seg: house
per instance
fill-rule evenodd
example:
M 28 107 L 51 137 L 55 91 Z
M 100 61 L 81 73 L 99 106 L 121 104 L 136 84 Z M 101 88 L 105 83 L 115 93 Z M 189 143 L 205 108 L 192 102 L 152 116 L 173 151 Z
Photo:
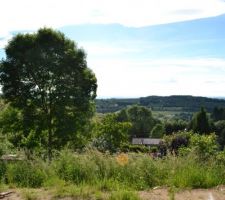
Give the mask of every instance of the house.
M 141 145 L 150 146 L 148 147 L 153 146 L 158 146 L 162 140 L 163 139 L 151 138 L 132 138 L 132 144 L 135 145 Z

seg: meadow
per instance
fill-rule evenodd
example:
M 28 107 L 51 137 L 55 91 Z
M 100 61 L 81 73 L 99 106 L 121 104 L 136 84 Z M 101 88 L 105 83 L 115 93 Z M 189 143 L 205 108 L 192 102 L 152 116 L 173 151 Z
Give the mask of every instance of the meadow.
M 46 191 L 50 191 L 51 198 L 59 199 L 69 197 L 73 199 L 103 199 L 132 200 L 141 199 L 137 192 L 144 191 L 157 187 L 165 187 L 172 193 L 175 189 L 211 188 L 216 186 L 225 184 L 225 153 L 221 152 L 218 154 L 201 160 L 199 156 L 195 153 L 191 153 L 181 156 L 177 156 L 169 155 L 163 158 L 153 159 L 149 154 L 137 153 L 120 153 L 114 154 L 104 153 L 94 150 L 87 150 L 83 152 L 76 153 L 69 150 L 64 150 L 55 155 L 51 163 L 46 162 L 37 157 L 30 160 L 24 160 L 7 162 L 1 161 L 0 173 L 1 181 L 0 191 L 16 188 L 21 190 L 25 199 L 38 199 L 38 194 L 32 191 L 39 189 Z

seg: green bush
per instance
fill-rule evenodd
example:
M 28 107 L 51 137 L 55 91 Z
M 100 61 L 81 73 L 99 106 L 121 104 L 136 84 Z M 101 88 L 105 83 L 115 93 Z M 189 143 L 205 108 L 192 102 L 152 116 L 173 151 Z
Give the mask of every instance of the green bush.
M 47 177 L 46 170 L 40 164 L 32 163 L 33 162 L 19 161 L 21 162 L 11 163 L 13 164 L 8 164 L 6 174 L 8 182 L 8 183 L 18 185 L 16 186 L 23 187 L 38 187 L 42 186 Z
M 5 137 L 0 134 L 0 157 L 5 154 L 11 153 L 16 151 L 15 150 L 12 143 L 9 142 Z
M 216 162 L 221 165 L 224 165 L 225 167 L 225 148 L 224 150 L 217 153 L 216 156 Z
M 201 160 L 204 160 L 210 158 L 210 157 L 215 155 L 219 148 L 218 149 L 218 145 L 216 141 L 216 135 L 213 133 L 214 134 L 206 135 L 193 134 L 190 139 L 190 148 L 198 155 Z
M 6 171 L 6 167 L 7 167 L 5 162 L 1 161 L 0 162 L 0 180 L 4 179 Z

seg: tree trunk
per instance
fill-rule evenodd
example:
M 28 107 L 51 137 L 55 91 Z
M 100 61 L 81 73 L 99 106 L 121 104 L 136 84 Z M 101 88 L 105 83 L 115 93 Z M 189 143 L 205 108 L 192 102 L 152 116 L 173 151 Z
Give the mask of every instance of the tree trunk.
M 48 127 L 49 125 L 48 130 L 48 159 L 50 163 L 52 159 L 52 132 L 51 119 L 49 119 L 49 122 Z
M 48 120 L 48 159 L 50 163 L 52 159 L 52 106 L 51 97 L 50 95 L 49 101 L 49 105 Z

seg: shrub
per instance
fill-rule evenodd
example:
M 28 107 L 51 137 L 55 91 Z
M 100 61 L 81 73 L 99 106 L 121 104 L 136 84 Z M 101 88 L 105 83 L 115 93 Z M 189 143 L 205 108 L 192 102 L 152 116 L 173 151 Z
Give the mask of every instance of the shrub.
M 190 148 L 194 150 L 200 158 L 202 160 L 204 160 L 210 157 L 211 156 L 216 155 L 216 153 L 218 150 L 218 145 L 216 141 L 216 135 L 213 133 L 214 134 L 206 135 L 193 134 L 190 139 Z
M 18 162 L 14 163 L 8 165 L 7 168 L 6 174 L 8 182 L 12 184 L 14 184 L 21 187 L 38 187 L 42 186 L 47 177 L 46 172 L 41 165 L 36 163 L 23 161 Z
M 23 190 L 22 191 L 22 195 L 24 200 L 35 200 L 40 199 L 38 197 L 38 193 L 30 189 L 25 189 Z
M 189 145 L 190 137 L 191 137 L 193 133 L 192 132 L 188 132 L 184 131 L 183 132 L 179 132 L 175 134 L 167 136 L 164 136 L 164 139 L 167 146 L 167 148 L 169 148 L 171 152 L 176 153 L 174 154 L 178 155 L 179 149 L 185 147 L 187 147 Z
M 5 162 L 1 161 L 0 162 L 0 180 L 2 180 L 5 176 L 6 171 L 6 167 L 7 167 Z

